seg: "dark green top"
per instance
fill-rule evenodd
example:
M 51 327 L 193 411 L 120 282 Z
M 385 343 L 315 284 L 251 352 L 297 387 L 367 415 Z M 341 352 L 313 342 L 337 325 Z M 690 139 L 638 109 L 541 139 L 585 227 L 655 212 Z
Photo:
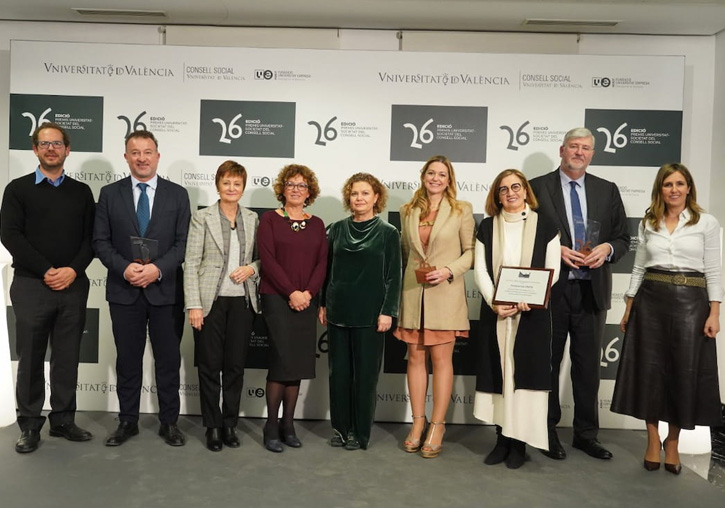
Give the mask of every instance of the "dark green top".
M 400 235 L 396 228 L 378 217 L 362 222 L 354 222 L 350 217 L 330 225 L 328 237 L 329 242 L 327 280 L 322 292 L 322 305 L 326 307 L 326 315 L 328 322 L 338 326 L 351 327 L 365 327 L 376 326 L 379 315 L 398 317 L 402 273 Z

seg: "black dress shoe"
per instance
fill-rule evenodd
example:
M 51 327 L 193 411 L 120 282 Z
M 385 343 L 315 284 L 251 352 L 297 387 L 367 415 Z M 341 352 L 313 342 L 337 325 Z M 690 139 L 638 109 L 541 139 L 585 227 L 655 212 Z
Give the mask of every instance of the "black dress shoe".
M 159 435 L 164 438 L 164 440 L 168 445 L 177 447 L 185 445 L 185 437 L 178 427 L 176 423 L 171 424 L 161 424 L 159 431 Z
M 511 444 L 509 453 L 505 460 L 506 467 L 510 469 L 518 469 L 524 464 L 527 459 L 526 450 L 526 446 L 524 442 L 515 439 L 511 439 Z
M 540 450 L 544 455 L 552 459 L 557 460 L 562 460 L 566 458 L 566 452 L 561 443 L 555 430 L 549 430 L 549 450 Z
M 236 448 L 240 447 L 240 441 L 236 433 L 235 427 L 230 427 L 224 426 L 222 430 L 222 438 L 223 444 L 231 448 Z
M 222 436 L 222 432 L 220 428 L 208 428 L 206 432 L 206 447 L 211 451 L 217 452 L 221 451 L 223 447 Z
M 280 428 L 280 438 L 283 443 L 290 447 L 299 448 L 303 445 L 297 436 L 293 426 L 288 427 L 282 426 Z
M 263 439 L 265 448 L 270 451 L 275 453 L 279 453 L 283 452 L 283 448 L 282 443 L 279 437 L 279 427 L 274 431 L 269 430 L 265 427 L 263 430 Z
M 93 436 L 89 431 L 79 428 L 74 422 L 70 422 L 57 426 L 52 426 L 49 431 L 49 435 L 55 437 L 62 437 L 70 441 L 74 441 L 78 442 L 91 440 Z
M 105 442 L 105 446 L 119 446 L 126 442 L 129 438 L 138 434 L 139 433 L 138 424 L 136 423 L 121 421 L 118 426 L 107 438 Z
M 495 465 L 505 461 L 510 452 L 512 439 L 499 434 L 497 438 L 496 445 L 484 460 L 484 463 L 488 465 Z
M 16 452 L 21 453 L 29 453 L 37 450 L 40 439 L 40 431 L 36 429 L 26 429 L 21 431 L 21 435 L 16 443 L 15 448 Z
M 575 437 L 573 441 L 572 446 L 583 451 L 590 456 L 599 459 L 607 460 L 612 458 L 612 453 L 603 447 L 601 445 L 596 439 L 581 439 Z

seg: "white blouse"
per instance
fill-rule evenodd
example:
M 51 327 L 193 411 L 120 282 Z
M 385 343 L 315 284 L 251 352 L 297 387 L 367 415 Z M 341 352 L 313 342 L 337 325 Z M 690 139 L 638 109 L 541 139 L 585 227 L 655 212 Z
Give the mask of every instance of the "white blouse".
M 721 277 L 720 225 L 716 218 L 709 214 L 702 213 L 697 224 L 686 225 L 691 216 L 686 208 L 680 215 L 676 228 L 670 233 L 662 220 L 659 231 L 655 231 L 649 223 L 640 223 L 638 231 L 638 242 L 632 275 L 626 297 L 635 297 L 642 282 L 646 268 L 652 268 L 669 271 L 697 271 L 705 274 L 709 301 L 722 301 L 723 293 Z

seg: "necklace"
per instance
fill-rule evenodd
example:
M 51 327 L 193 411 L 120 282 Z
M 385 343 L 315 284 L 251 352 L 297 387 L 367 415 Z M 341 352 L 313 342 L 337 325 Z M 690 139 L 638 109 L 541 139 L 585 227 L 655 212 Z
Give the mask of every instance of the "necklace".
M 307 224 L 306 219 L 298 220 L 292 220 L 289 215 L 287 211 L 283 207 L 283 214 L 284 218 L 286 218 L 290 225 L 291 230 L 294 232 L 299 232 L 305 229 Z

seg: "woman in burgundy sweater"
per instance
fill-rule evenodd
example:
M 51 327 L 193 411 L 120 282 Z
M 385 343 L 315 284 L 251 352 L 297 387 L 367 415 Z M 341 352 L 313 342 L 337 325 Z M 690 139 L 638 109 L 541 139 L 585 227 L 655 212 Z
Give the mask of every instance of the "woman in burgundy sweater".
M 325 280 L 328 247 L 323 220 L 304 212 L 304 208 L 312 203 L 319 194 L 319 186 L 314 173 L 305 166 L 293 164 L 282 168 L 274 185 L 274 191 L 282 207 L 264 214 L 261 218 L 257 236 L 261 270 L 260 290 L 263 312 L 269 333 L 269 366 L 266 388 L 268 416 L 264 429 L 264 445 L 271 452 L 283 452 L 282 442 L 291 447 L 300 447 L 301 443 L 296 435 L 293 423 L 295 407 L 301 380 L 315 378 L 316 348 L 316 320 L 318 309 L 318 294 Z M 283 408 L 281 423 L 279 417 L 280 404 Z

